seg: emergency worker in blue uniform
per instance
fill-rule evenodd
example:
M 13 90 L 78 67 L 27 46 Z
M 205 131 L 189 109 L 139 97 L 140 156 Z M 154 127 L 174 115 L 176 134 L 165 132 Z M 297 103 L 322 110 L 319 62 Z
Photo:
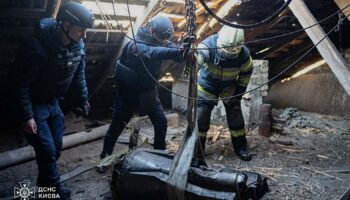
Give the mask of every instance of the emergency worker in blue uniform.
M 93 28 L 93 16 L 88 9 L 78 3 L 70 2 L 61 6 L 56 18 L 47 18 L 41 19 L 35 30 L 33 37 L 26 39 L 20 47 L 18 53 L 15 63 L 9 74 L 9 78 L 11 86 L 11 94 L 17 109 L 15 109 L 28 143 L 34 147 L 38 169 L 38 174 L 37 185 L 43 187 L 55 187 L 61 199 L 70 199 L 70 191 L 62 187 L 58 171 L 56 162 L 60 155 L 62 147 L 62 139 L 64 128 L 64 116 L 59 105 L 59 101 L 63 96 L 71 85 L 77 88 L 79 95 L 80 107 L 86 115 L 89 109 L 88 94 L 85 77 L 85 49 L 82 39 L 85 35 L 86 28 Z
M 215 99 L 224 98 L 245 92 L 253 69 L 252 64 L 252 59 L 249 51 L 247 47 L 239 44 L 244 43 L 244 33 L 242 29 L 232 28 L 224 25 L 221 30 L 216 34 L 210 36 L 200 43 L 198 46 L 197 62 L 199 66 L 198 79 L 198 118 L 197 122 L 200 139 L 203 150 L 205 149 L 206 137 L 210 124 L 210 118 L 213 107 L 218 104 L 218 100 L 212 100 Z M 245 136 L 244 123 L 240 105 L 241 96 L 229 99 L 223 99 L 224 104 L 227 116 L 227 121 L 235 153 L 243 160 L 248 161 L 251 159 L 247 146 L 247 141 Z
M 117 90 L 113 105 L 114 109 L 112 122 L 105 136 L 102 152 L 100 156 L 102 158 L 112 153 L 116 141 L 135 111 L 138 111 L 139 116 L 148 115 L 154 127 L 155 136 L 154 139 L 154 149 L 166 149 L 165 139 L 167 127 L 167 122 L 164 111 L 159 99 L 155 80 L 152 79 L 149 73 L 157 80 L 160 78 L 161 66 L 162 61 L 170 59 L 176 61 L 182 61 L 182 50 L 169 40 L 172 36 L 174 29 L 172 23 L 167 17 L 159 16 L 155 16 L 144 26 L 139 29 L 136 35 L 137 47 L 132 40 L 124 46 L 122 54 L 116 65 L 115 73 L 115 77 L 117 85 Z

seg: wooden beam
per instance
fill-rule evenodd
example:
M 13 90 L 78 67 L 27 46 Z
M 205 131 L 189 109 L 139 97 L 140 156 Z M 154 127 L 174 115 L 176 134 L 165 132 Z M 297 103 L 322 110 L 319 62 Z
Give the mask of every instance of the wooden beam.
M 334 0 L 334 1 L 340 9 L 342 9 L 350 4 L 350 0 Z M 345 16 L 349 15 L 350 13 L 350 7 L 348 7 L 342 11 Z M 350 22 L 350 16 L 349 16 L 347 18 Z
M 133 22 L 134 20 L 135 22 L 136 17 L 133 16 L 129 17 L 128 15 L 116 15 L 116 17 L 113 13 L 113 15 L 104 14 L 104 15 L 107 19 L 108 21 L 112 21 L 111 20 L 116 22 L 116 20 L 121 21 L 125 21 L 127 20 L 128 22 L 130 17 Z M 94 14 L 95 19 L 98 20 L 104 20 L 100 14 Z
M 269 56 L 270 55 L 282 50 L 283 49 L 292 46 L 297 46 L 289 43 L 293 42 L 292 41 L 300 39 L 305 37 L 307 35 L 304 33 L 301 34 L 303 35 L 291 35 L 288 37 L 281 39 L 280 39 L 274 44 L 266 51 L 260 54 L 256 54 L 256 57 L 259 59 L 267 59 Z
M 128 43 L 130 39 L 128 37 L 124 37 L 123 41 L 118 51 L 115 55 L 111 60 L 111 62 L 107 68 L 106 69 L 106 70 L 101 73 L 101 77 L 99 81 L 97 81 L 95 85 L 90 92 L 90 98 L 94 96 L 103 85 L 108 78 L 112 76 L 116 62 L 119 58 L 122 52 L 123 47 Z M 145 8 L 143 13 L 139 13 L 136 19 L 136 21 L 133 25 L 133 29 L 135 33 L 135 35 L 138 29 L 143 23 L 147 21 L 149 16 L 154 10 L 156 6 L 160 4 L 161 0 L 150 0 L 150 1 L 147 7 Z M 127 35 L 132 38 L 132 33 L 130 29 Z
M 274 20 L 263 26 L 260 26 L 256 28 L 249 30 L 245 30 L 245 37 L 246 41 L 251 41 L 267 32 L 268 32 L 268 30 L 273 28 L 274 26 L 278 24 L 283 20 L 287 18 L 289 18 L 292 16 L 284 15 L 279 17 Z
M 182 21 L 185 17 L 186 16 L 174 14 L 163 13 L 165 12 L 161 12 L 157 14 L 157 16 L 161 16 L 168 17 L 173 23 L 177 23 Z
M 350 95 L 350 70 L 349 66 L 338 51 L 330 39 L 327 36 L 317 47 L 318 51 L 325 60 L 347 93 Z M 305 3 L 301 0 L 293 0 L 289 5 L 289 7 L 300 23 L 304 29 L 305 28 L 317 23 L 317 21 L 307 7 Z M 313 27 L 306 30 L 306 32 L 314 44 L 318 43 L 321 39 L 325 37 L 326 35 L 321 26 L 317 25 Z
M 281 55 L 276 59 L 270 60 L 270 66 L 274 67 L 275 66 L 281 67 L 283 66 L 287 66 L 289 65 L 297 59 L 306 52 L 306 50 L 310 49 L 312 46 L 312 42 L 310 41 L 303 41 L 305 42 L 301 44 L 297 46 L 296 46 L 291 50 L 281 56 Z
M 140 5 L 145 6 L 151 1 L 149 0 L 128 0 L 129 4 L 132 5 Z M 126 4 L 126 1 L 124 0 L 99 0 L 99 2 L 108 3 L 112 3 L 114 1 L 116 3 L 122 4 Z M 95 2 L 95 0 L 84 0 L 87 1 L 91 1 Z
M 162 5 L 169 7 L 171 6 L 172 7 L 181 6 L 179 7 L 184 7 L 185 5 L 185 1 L 183 0 L 164 0 L 162 3 Z
M 56 18 L 57 14 L 61 4 L 61 0 L 55 0 L 52 7 L 50 17 L 55 18 Z
M 221 18 L 225 18 L 232 10 L 237 4 L 237 1 L 236 1 L 230 0 L 232 1 L 227 1 L 217 12 L 217 16 Z M 220 23 L 214 18 L 212 18 L 209 23 L 209 27 L 212 28 L 213 28 L 218 24 Z M 222 2 L 219 0 L 215 3 L 217 3 L 217 5 Z

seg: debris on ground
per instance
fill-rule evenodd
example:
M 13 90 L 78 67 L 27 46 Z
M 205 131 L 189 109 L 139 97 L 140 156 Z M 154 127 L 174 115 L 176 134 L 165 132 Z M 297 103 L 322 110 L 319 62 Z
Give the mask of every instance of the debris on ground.
M 212 124 L 208 134 L 207 147 L 205 152 L 207 164 L 213 168 L 223 168 L 227 167 L 245 171 L 257 172 L 267 178 L 270 191 L 261 199 L 267 200 L 294 199 L 327 200 L 337 199 L 347 191 L 350 187 L 350 118 L 309 113 L 294 109 L 272 110 L 273 121 L 273 128 L 279 123 L 280 129 L 272 129 L 272 136 L 268 138 L 261 136 L 254 130 L 246 135 L 253 158 L 250 162 L 241 161 L 234 153 L 232 146 L 229 132 L 225 124 Z M 72 199 L 91 199 L 102 200 L 111 199 L 110 184 L 113 169 L 109 168 L 104 174 L 100 174 L 92 169 L 66 181 L 65 185 L 72 189 Z M 103 141 L 100 140 L 63 151 L 61 157 L 58 161 L 58 167 L 61 174 L 66 174 L 78 168 L 98 161 Z M 28 179 L 35 182 L 37 172 L 35 160 L 0 171 L 0 179 L 3 180 L 0 186 L 0 197 L 6 197 L 12 195 L 14 186 L 21 180 Z M 185 120 L 180 118 L 178 126 L 168 127 L 167 144 L 167 150 L 175 152 L 185 129 Z M 151 145 L 153 140 L 153 127 L 147 123 L 141 125 L 140 134 L 145 136 Z M 123 142 L 116 145 L 114 153 L 118 153 L 129 147 Z M 153 148 L 148 143 L 147 148 Z M 125 137 L 126 142 L 129 137 Z

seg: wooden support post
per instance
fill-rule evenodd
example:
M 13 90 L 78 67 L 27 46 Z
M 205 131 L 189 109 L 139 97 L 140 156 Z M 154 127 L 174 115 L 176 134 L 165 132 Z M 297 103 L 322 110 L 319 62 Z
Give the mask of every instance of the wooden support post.
M 350 69 L 348 65 L 336 48 L 330 39 L 327 37 L 317 46 L 318 51 L 325 60 L 347 93 L 350 95 Z M 290 3 L 289 7 L 298 20 L 304 29 L 318 22 L 307 7 L 303 0 L 294 0 Z M 327 35 L 325 33 L 320 25 L 317 25 L 313 27 L 306 30 L 306 32 L 315 45 L 317 43 L 323 38 Z

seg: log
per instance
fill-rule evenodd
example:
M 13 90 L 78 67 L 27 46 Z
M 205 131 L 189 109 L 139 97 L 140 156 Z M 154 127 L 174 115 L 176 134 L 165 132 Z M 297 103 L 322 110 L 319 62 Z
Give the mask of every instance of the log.
M 35 153 L 32 146 L 27 146 L 25 147 L 24 147 L 9 151 L 1 153 L 0 154 L 0 169 L 2 169 L 18 164 L 35 159 L 36 158 Z M 66 136 L 63 137 L 63 149 L 67 149 L 75 146 L 96 140 L 102 138 L 105 134 L 109 126 L 110 125 L 106 125 L 96 128 L 89 132 L 85 132 L 85 131 L 73 134 Z

